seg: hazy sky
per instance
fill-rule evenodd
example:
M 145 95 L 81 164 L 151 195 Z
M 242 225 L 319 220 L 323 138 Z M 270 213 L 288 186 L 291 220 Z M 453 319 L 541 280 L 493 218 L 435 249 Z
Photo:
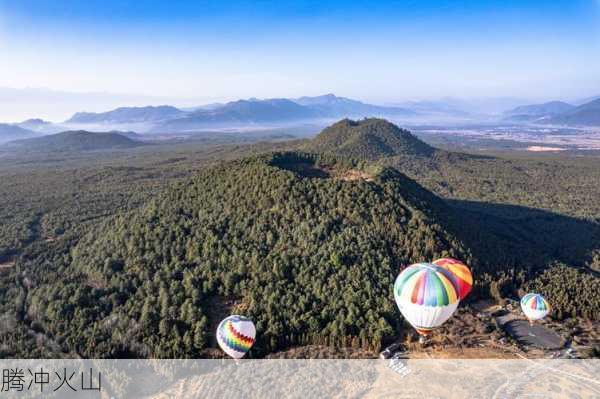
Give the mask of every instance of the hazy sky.
M 250 97 L 288 97 L 332 93 L 379 103 L 424 98 L 506 96 L 539 99 L 583 97 L 600 94 L 600 0 L 538 1 L 351 1 L 192 1 L 0 0 L 0 87 L 19 88 L 43 88 L 72 92 L 103 92 L 136 95 L 141 103 L 146 96 L 162 97 L 181 104 Z

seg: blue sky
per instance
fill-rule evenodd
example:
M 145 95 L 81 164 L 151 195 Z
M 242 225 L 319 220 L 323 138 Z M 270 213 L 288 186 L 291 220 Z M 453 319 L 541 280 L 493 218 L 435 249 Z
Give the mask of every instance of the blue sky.
M 535 99 L 574 98 L 600 94 L 600 0 L 542 1 L 376 1 L 214 1 L 84 1 L 0 0 L 0 87 L 38 87 L 71 92 L 104 92 L 178 99 L 182 102 L 224 100 L 245 97 L 287 97 L 333 93 L 380 103 L 416 99 L 508 96 Z

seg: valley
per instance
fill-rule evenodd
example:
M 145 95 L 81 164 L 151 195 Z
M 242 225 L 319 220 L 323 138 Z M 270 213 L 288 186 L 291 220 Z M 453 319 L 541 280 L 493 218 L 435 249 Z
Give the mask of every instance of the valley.
M 415 126 L 411 128 L 417 136 L 426 141 L 442 147 L 455 148 L 461 148 L 468 151 L 508 151 L 531 152 L 545 152 L 554 153 L 558 151 L 566 151 L 580 155 L 598 155 L 600 151 L 600 128 L 596 127 L 586 128 L 564 127 L 555 127 L 544 125 L 497 125 L 491 124 L 487 126 L 479 125 L 449 127 Z

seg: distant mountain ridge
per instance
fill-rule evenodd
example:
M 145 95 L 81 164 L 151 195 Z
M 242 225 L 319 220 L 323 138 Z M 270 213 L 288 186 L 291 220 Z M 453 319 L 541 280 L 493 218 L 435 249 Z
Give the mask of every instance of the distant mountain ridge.
M 40 134 L 34 131 L 21 127 L 17 125 L 10 124 L 0 123 L 0 144 L 15 140 L 24 139 L 39 136 Z
M 17 125 L 24 128 L 35 128 L 43 126 L 49 125 L 52 123 L 39 118 L 31 118 L 33 119 L 28 119 L 22 122 L 15 124 Z
M 258 100 L 260 99 L 239 100 L 208 109 L 199 109 L 183 117 L 170 120 L 159 125 L 155 130 L 159 131 L 176 130 L 191 130 L 204 127 L 238 126 L 245 125 L 283 123 L 329 119 L 337 119 L 341 117 L 392 116 L 411 116 L 416 114 L 408 109 L 393 107 L 384 107 L 368 104 L 331 94 L 321 96 L 292 99 L 281 98 Z
M 508 116 L 517 116 L 524 115 L 538 117 L 548 116 L 555 115 L 568 111 L 576 107 L 572 105 L 561 101 L 552 101 L 540 104 L 535 104 L 520 106 L 506 112 L 504 113 Z
M 74 125 L 97 124 L 95 125 L 146 123 L 152 123 L 151 130 L 155 132 L 184 131 L 207 128 L 232 127 L 266 124 L 282 124 L 294 122 L 336 119 L 347 117 L 359 118 L 364 117 L 410 117 L 418 114 L 406 108 L 374 105 L 330 94 L 321 96 L 302 97 L 295 99 L 280 98 L 239 100 L 222 104 L 216 103 L 209 106 L 188 108 L 184 110 L 172 106 L 124 107 L 101 113 L 79 112 L 63 123 Z
M 29 119 L 22 122 L 13 125 L 29 130 L 43 134 L 53 134 L 68 130 L 61 126 L 45 120 L 37 118 Z
M 243 125 L 261 123 L 288 122 L 314 118 L 318 116 L 315 112 L 292 101 L 287 99 L 275 99 L 261 100 L 251 99 L 249 100 L 241 100 L 230 102 L 212 109 L 200 109 L 188 113 L 181 117 L 168 120 L 158 125 L 154 130 L 160 131 L 175 130 L 190 130 L 205 127 L 238 126 Z
M 81 124 L 96 124 L 109 123 L 118 124 L 148 122 L 154 122 L 182 116 L 185 112 L 175 107 L 166 105 L 160 106 L 132 107 L 122 107 L 106 112 L 101 113 L 85 112 L 79 112 L 75 114 L 64 123 Z
M 576 106 L 560 101 L 553 101 L 545 103 L 520 106 L 505 112 L 505 116 L 504 121 L 517 122 L 529 122 L 558 125 L 579 126 L 600 126 L 600 98 L 595 97 L 591 100 L 583 104 Z
M 324 95 L 293 98 L 245 99 L 223 103 L 216 103 L 182 109 L 168 105 L 137 107 L 121 107 L 105 112 L 77 112 L 65 122 L 56 124 L 37 119 L 31 119 L 14 125 L 45 134 L 55 133 L 66 130 L 84 129 L 89 131 L 126 130 L 164 134 L 194 132 L 215 129 L 227 129 L 287 127 L 293 124 L 309 124 L 322 126 L 340 119 L 380 118 L 398 120 L 421 124 L 442 123 L 455 123 L 459 121 L 499 121 L 515 123 L 546 123 L 590 125 L 598 125 L 595 108 L 584 104 L 578 107 L 561 101 L 555 101 L 517 106 L 503 113 L 485 114 L 485 110 L 495 109 L 504 104 L 515 104 L 516 99 L 506 99 L 495 101 L 485 101 L 477 107 L 478 102 L 451 98 L 434 101 L 411 101 L 384 106 L 367 103 L 329 93 Z
M 78 151 L 88 151 L 114 149 L 133 148 L 144 144 L 114 132 L 104 133 L 95 133 L 79 130 L 81 131 L 69 131 L 45 136 L 13 141 L 6 144 L 6 146 L 20 151 L 31 152 L 55 152 Z
M 322 116 L 334 118 L 353 117 L 370 117 L 387 115 L 388 116 L 412 116 L 418 114 L 410 109 L 399 107 L 388 107 L 369 104 L 347 98 L 335 96 L 333 93 L 320 96 L 312 97 L 302 97 L 292 100 L 298 104 L 312 108 Z
M 307 150 L 334 154 L 367 160 L 375 160 L 380 158 L 401 155 L 421 157 L 430 157 L 436 150 L 413 135 L 407 130 L 401 128 L 383 119 L 370 118 L 357 121 L 346 119 L 340 121 L 326 128 L 307 145 Z
M 600 98 L 597 99 L 574 108 L 566 112 L 557 115 L 547 120 L 548 123 L 554 124 L 558 124 L 588 126 L 600 126 Z

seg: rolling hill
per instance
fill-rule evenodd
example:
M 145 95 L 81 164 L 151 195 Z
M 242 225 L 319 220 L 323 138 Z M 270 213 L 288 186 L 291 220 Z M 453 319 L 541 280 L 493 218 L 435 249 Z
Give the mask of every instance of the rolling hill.
M 557 115 L 547 120 L 548 123 L 585 126 L 600 126 L 600 99 L 596 99 L 594 100 L 576 107 L 568 111 Z
M 111 111 L 101 113 L 83 112 L 79 112 L 75 114 L 64 123 L 75 124 L 122 124 L 148 122 L 154 122 L 179 117 L 185 114 L 185 112 L 174 107 L 166 105 L 161 106 L 131 107 L 123 107 L 115 109 Z
M 540 104 L 536 104 L 520 106 L 510 110 L 504 113 L 505 117 L 505 120 L 524 121 L 532 121 L 557 115 L 567 112 L 575 108 L 573 105 L 559 101 L 553 101 Z
M 15 125 L 28 130 L 43 134 L 54 134 L 59 133 L 66 130 L 63 126 L 37 118 L 29 119 L 19 123 L 16 123 Z
M 0 123 L 0 144 L 5 143 L 10 141 L 23 139 L 40 136 L 40 134 L 31 130 L 18 126 L 11 124 Z
M 417 157 L 429 157 L 437 150 L 423 142 L 409 132 L 383 119 L 370 118 L 357 121 L 345 119 L 332 125 L 325 129 L 310 142 L 306 147 L 308 151 L 332 153 L 364 160 L 373 160 L 381 158 L 402 155 Z
M 33 118 L 35 119 L 28 119 L 24 121 L 17 124 L 16 125 L 25 129 L 35 130 L 42 129 L 47 126 L 52 124 L 50 123 L 52 122 L 45 121 L 41 119 L 37 118 Z
M 6 144 L 6 147 L 16 151 L 33 152 L 55 152 L 88 151 L 130 148 L 145 145 L 140 142 L 136 141 L 117 133 L 95 133 L 84 131 L 68 131 L 61 133 L 28 139 L 12 141 Z

